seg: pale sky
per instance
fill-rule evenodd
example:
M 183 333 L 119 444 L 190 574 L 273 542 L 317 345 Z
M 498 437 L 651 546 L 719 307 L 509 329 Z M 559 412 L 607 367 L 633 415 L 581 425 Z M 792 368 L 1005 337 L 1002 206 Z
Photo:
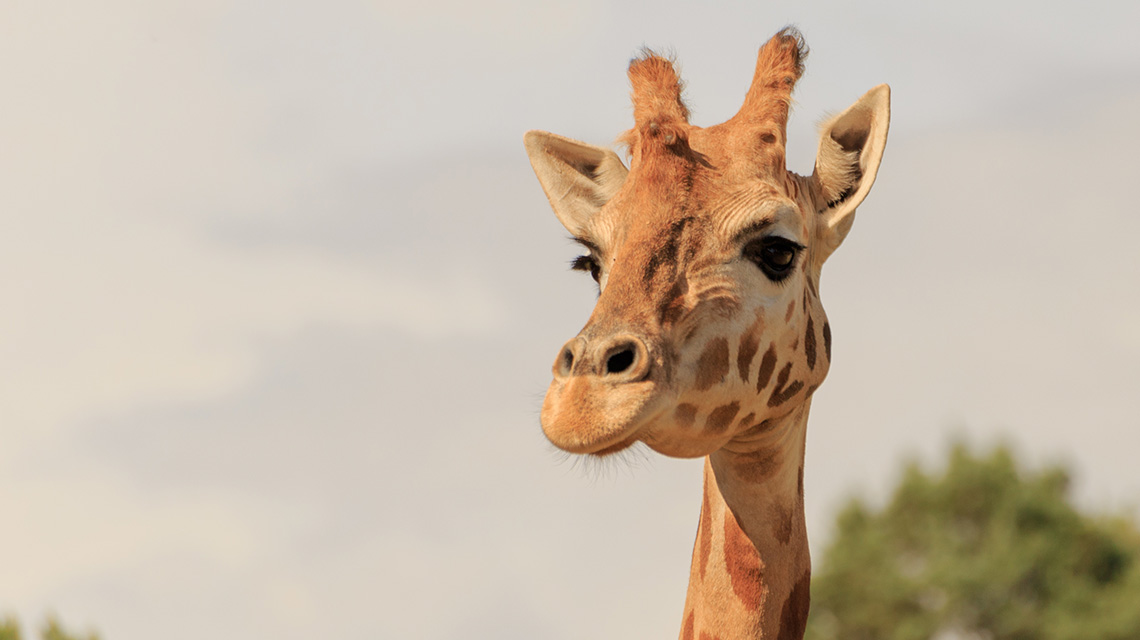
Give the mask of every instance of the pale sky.
M 836 507 L 852 494 L 880 498 L 908 455 L 935 461 L 955 433 L 981 444 L 1011 441 L 1027 462 L 1065 461 L 1076 470 L 1076 496 L 1087 508 L 1121 510 L 1140 504 L 1140 251 L 1135 186 L 1140 170 L 1140 3 L 951 2 L 721 3 L 716 10 L 679 2 L 180 1 L 8 2 L 0 7 L 0 410 L 0 608 L 35 623 L 50 609 L 72 626 L 99 628 L 107 640 L 295 638 L 380 639 L 621 639 L 676 636 L 699 508 L 700 461 L 676 461 L 645 452 L 636 463 L 593 467 L 559 456 L 541 435 L 536 416 L 556 352 L 586 321 L 595 296 L 592 280 L 565 268 L 576 252 L 550 211 L 522 150 L 522 132 L 535 127 L 605 145 L 631 124 L 625 65 L 645 45 L 677 56 L 696 124 L 712 125 L 734 114 L 748 85 L 757 47 L 786 23 L 798 24 L 812 49 L 789 129 L 791 169 L 810 172 L 817 122 L 883 81 L 893 86 L 892 128 L 879 178 L 850 235 L 825 269 L 821 293 L 834 332 L 834 365 L 812 408 L 806 474 L 808 526 L 818 560 Z

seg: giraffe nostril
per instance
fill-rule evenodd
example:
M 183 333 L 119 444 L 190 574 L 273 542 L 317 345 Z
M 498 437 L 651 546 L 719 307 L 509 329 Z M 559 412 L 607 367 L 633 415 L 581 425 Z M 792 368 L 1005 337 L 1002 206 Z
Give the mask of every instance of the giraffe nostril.
M 596 352 L 601 356 L 596 361 L 596 371 L 609 383 L 618 383 L 635 382 L 641 380 L 648 374 L 650 359 L 644 341 L 636 336 L 625 334 L 612 337 L 601 344 Z
M 636 353 L 632 345 L 631 345 L 620 351 L 609 356 L 606 362 L 606 374 L 617 374 L 627 371 L 633 364 L 636 357 Z
M 564 348 L 559 361 L 559 373 L 565 376 L 569 374 L 573 367 L 575 359 L 575 357 L 571 349 L 568 346 Z
M 584 346 L 584 341 L 580 338 L 574 338 L 565 344 L 556 359 L 553 368 L 553 374 L 558 379 L 565 379 L 571 375 L 575 365 L 580 359 Z

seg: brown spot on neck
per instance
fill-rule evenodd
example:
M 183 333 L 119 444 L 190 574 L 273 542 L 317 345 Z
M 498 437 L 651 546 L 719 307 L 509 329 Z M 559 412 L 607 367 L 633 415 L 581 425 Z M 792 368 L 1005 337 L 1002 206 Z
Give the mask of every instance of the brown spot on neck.
M 810 571 L 808 569 L 796 583 L 784 604 L 781 611 L 777 640 L 802 640 L 806 628 L 806 624 L 810 607 Z
M 763 582 L 763 567 L 758 552 L 749 538 L 742 529 L 735 516 L 731 511 L 726 510 L 724 524 L 725 541 L 724 545 L 725 563 L 735 595 L 747 611 L 758 611 L 766 592 Z
M 792 509 L 774 502 L 770 506 L 768 515 L 772 529 L 773 537 L 783 545 L 787 545 L 791 538 L 794 524 L 794 513 Z
M 795 300 L 790 301 L 787 309 L 785 315 L 784 321 L 786 323 L 790 321 L 795 309 Z
M 694 640 L 695 612 L 690 609 L 686 616 L 681 635 L 681 640 Z
M 778 469 L 781 458 L 779 450 L 773 447 L 734 455 L 733 468 L 745 481 L 756 483 L 771 477 Z

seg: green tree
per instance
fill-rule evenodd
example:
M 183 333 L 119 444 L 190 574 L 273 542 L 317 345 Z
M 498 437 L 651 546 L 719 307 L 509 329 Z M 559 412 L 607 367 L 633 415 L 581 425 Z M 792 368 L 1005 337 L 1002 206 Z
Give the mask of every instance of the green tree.
M 0 622 L 0 640 L 23 640 L 18 622 L 13 616 L 5 616 Z
M 75 634 L 64 629 L 56 616 L 52 615 L 48 615 L 41 629 L 41 640 L 100 640 L 98 634 L 92 631 L 82 634 Z
M 1140 640 L 1140 533 L 1130 519 L 1090 517 L 1076 511 L 1068 498 L 1069 474 L 1059 466 L 1029 473 L 1019 468 L 1008 448 L 1000 447 L 985 455 L 974 455 L 964 444 L 954 446 L 945 472 L 932 473 L 911 462 L 888 504 L 877 512 L 858 499 L 848 504 L 838 517 L 836 536 L 813 576 L 811 612 L 806 640 L 923 640 L 936 639 L 1037 640 Z
M 100 636 L 91 630 L 85 634 L 76 634 L 66 630 L 55 615 L 49 614 L 40 628 L 40 640 L 100 640 Z M 0 620 L 0 640 L 24 640 L 18 620 L 14 616 L 8 615 Z

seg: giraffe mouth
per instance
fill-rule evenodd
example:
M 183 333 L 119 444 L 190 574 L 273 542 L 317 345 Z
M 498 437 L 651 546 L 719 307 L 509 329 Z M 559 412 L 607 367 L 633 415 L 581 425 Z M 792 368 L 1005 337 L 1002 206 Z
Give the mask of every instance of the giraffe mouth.
M 593 452 L 589 454 L 598 457 L 604 457 L 618 453 L 628 448 L 639 440 L 636 434 L 628 438 L 615 444 Z
M 652 422 L 662 403 L 659 385 L 650 380 L 616 385 L 609 384 L 594 376 L 574 376 L 567 379 L 553 381 L 546 394 L 541 414 L 541 421 L 544 433 L 555 446 L 570 453 L 606 456 L 628 448 L 640 438 L 643 427 Z

